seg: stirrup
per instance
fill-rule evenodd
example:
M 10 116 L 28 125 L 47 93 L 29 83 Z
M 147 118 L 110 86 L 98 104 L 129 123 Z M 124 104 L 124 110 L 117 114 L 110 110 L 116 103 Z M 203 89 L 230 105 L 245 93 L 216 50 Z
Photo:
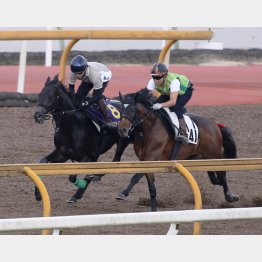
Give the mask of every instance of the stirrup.
M 106 125 L 110 127 L 117 127 L 117 123 L 112 121 L 113 122 L 106 122 Z

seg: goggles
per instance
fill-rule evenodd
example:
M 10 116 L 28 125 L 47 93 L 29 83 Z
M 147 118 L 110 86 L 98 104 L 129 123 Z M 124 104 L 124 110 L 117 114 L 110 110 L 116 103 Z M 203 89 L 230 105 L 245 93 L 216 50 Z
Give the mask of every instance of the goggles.
M 166 74 L 160 74 L 162 75 L 155 74 L 151 74 L 151 77 L 155 80 L 159 80 L 163 78 Z

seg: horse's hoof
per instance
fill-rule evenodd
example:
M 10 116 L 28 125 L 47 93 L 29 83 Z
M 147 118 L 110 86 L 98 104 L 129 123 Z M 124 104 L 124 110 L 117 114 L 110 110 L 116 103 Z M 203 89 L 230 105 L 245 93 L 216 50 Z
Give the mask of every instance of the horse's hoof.
M 229 203 L 231 203 L 239 201 L 239 199 L 240 199 L 238 195 L 234 194 L 227 194 L 226 193 L 225 198 Z
M 123 193 L 119 193 L 115 198 L 115 199 L 120 200 L 125 200 L 127 196 L 126 197 Z
M 36 186 L 35 189 L 35 197 L 36 201 L 42 201 L 42 198 L 39 190 Z
M 42 201 L 42 200 L 41 196 L 35 196 L 36 201 L 40 201 L 38 202 Z
M 92 181 L 92 182 L 97 183 L 101 182 L 101 176 L 93 176 Z
M 72 197 L 66 201 L 71 204 L 73 203 L 77 203 L 77 199 L 74 197 Z

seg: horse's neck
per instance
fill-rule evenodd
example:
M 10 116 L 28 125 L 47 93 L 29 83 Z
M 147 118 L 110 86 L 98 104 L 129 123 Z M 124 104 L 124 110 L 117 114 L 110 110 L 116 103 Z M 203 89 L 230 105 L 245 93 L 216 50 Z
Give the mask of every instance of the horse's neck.
M 60 98 L 59 105 L 57 109 L 57 111 L 65 111 L 74 110 L 75 108 L 74 104 L 72 100 L 66 93 L 61 90 L 59 90 L 59 94 Z
M 141 122 L 142 132 L 144 136 L 150 135 L 154 132 L 150 132 L 152 131 L 154 126 L 158 124 L 159 128 L 163 128 L 161 119 L 158 117 L 156 115 L 154 111 L 146 109 L 144 106 L 139 104 L 137 107 L 137 111 L 139 118 L 139 119 Z

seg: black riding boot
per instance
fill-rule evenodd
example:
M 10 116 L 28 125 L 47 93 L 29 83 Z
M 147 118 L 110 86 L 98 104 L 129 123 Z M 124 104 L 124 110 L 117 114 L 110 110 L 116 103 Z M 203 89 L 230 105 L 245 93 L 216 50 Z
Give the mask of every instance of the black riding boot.
M 112 141 L 114 134 L 113 136 L 112 130 L 111 128 L 105 125 L 101 127 L 100 134 L 101 139 L 100 140 L 100 144 L 98 148 L 98 155 L 100 155 L 107 151 L 110 146 L 112 145 Z
M 176 136 L 176 140 L 180 141 L 184 144 L 189 144 L 189 142 L 186 131 L 186 124 L 184 118 L 180 118 L 182 119 L 179 119 L 179 133 L 177 137 Z
M 103 98 L 99 100 L 98 103 L 100 110 L 102 113 L 104 117 L 105 121 L 108 126 L 115 126 L 111 119 L 110 118 L 107 111 L 107 107 L 104 99 Z

